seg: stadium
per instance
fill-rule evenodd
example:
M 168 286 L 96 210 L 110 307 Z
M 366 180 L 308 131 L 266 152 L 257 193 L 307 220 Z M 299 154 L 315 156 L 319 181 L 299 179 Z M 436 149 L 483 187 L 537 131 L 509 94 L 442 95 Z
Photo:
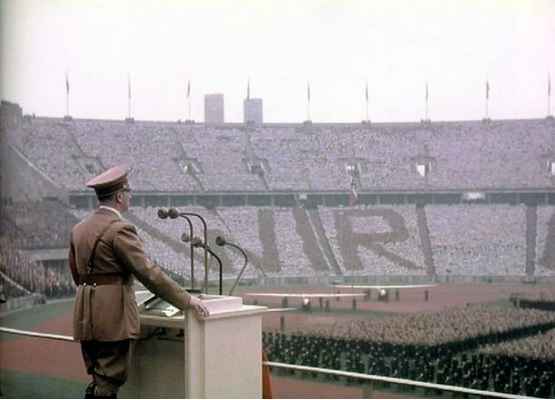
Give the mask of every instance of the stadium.
M 131 165 L 132 208 L 125 217 L 136 225 L 149 255 L 184 287 L 200 288 L 205 276 L 209 292 L 216 293 L 220 273 L 226 290 L 236 283 L 244 301 L 294 311 L 270 313 L 263 319 L 263 341 L 270 361 L 523 396 L 554 398 L 555 272 L 555 120 L 550 115 L 544 119 L 385 123 L 305 123 L 300 124 L 160 122 L 51 118 L 24 114 L 18 104 L 1 102 L 2 197 L 1 282 L 7 303 L 2 305 L 1 326 L 27 327 L 18 316 L 45 314 L 44 307 L 58 307 L 51 320 L 32 327 L 68 335 L 68 306 L 75 290 L 66 261 L 70 228 L 96 207 L 96 199 L 83 183 L 115 164 Z M 369 394 L 357 379 L 273 368 L 276 397 L 356 397 Z M 5 397 L 17 392 L 14 371 L 86 381 L 78 359 L 67 361 L 78 371 L 48 371 L 22 356 L 25 341 L 2 334 L 1 383 Z M 159 210 L 181 209 L 205 217 L 207 244 L 219 255 L 221 266 L 211 257 L 207 267 L 203 253 L 181 240 L 188 230 L 183 221 L 159 218 Z M 374 384 L 379 396 L 397 398 L 450 396 L 440 389 L 423 389 L 383 381 Z M 242 256 L 228 246 L 218 246 L 218 236 L 241 247 L 249 256 L 246 270 Z M 314 393 L 301 384 L 295 394 L 283 389 L 297 387 L 291 382 L 323 385 Z M 78 397 L 77 391 L 41 393 L 41 397 Z M 328 300 L 321 296 L 317 305 L 309 294 L 330 293 Z M 202 238 L 203 228 L 194 220 L 194 234 Z M 342 299 L 334 295 L 356 292 L 362 296 Z M 292 294 L 306 296 L 299 303 Z

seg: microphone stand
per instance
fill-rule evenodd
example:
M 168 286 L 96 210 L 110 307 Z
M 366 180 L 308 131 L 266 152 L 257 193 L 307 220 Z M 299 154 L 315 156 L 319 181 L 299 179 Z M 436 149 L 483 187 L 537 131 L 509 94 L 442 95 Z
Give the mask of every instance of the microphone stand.
M 224 237 L 220 236 L 219 235 L 216 239 L 216 243 L 221 246 L 227 245 L 231 246 L 235 248 L 241 252 L 244 258 L 244 264 L 238 276 L 231 289 L 230 288 L 229 296 L 231 296 L 236 286 L 240 280 L 246 269 L 248 264 L 248 257 L 246 253 L 242 248 L 235 244 L 226 241 Z
M 219 264 L 219 295 L 222 295 L 223 289 L 223 276 L 222 263 L 220 258 L 209 248 L 207 248 L 207 251 L 216 259 Z
M 191 267 L 190 265 L 191 271 L 191 291 L 195 291 L 194 267 L 194 253 L 192 245 L 190 247 L 190 259 Z M 169 216 L 169 212 L 167 210 L 163 209 L 159 209 L 157 214 L 160 219 L 165 219 Z M 185 217 L 183 217 L 187 220 L 190 230 L 190 237 L 194 236 L 193 235 L 193 226 L 192 222 L 189 218 Z M 187 241 L 183 240 L 183 235 L 182 237 L 182 241 L 186 242 Z
M 222 295 L 222 289 L 223 275 L 222 264 L 221 260 L 209 247 L 207 243 L 203 244 L 201 240 L 197 238 L 193 238 L 191 241 L 192 247 L 202 247 L 216 259 L 219 265 L 219 295 Z
M 204 243 L 208 244 L 207 231 L 207 226 L 206 222 L 203 217 L 198 214 L 189 212 L 185 213 L 180 212 L 174 208 L 170 208 L 168 212 L 169 217 L 174 219 L 179 216 L 185 218 L 185 216 L 194 216 L 200 219 L 203 226 L 204 239 Z M 206 295 L 208 292 L 208 249 L 204 248 L 205 269 L 204 286 Z

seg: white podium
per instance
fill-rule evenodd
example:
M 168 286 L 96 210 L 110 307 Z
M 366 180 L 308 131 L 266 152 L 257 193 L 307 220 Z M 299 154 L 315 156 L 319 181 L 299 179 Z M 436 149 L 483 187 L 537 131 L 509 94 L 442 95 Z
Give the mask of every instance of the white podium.
M 121 389 L 117 397 L 124 398 L 262 398 L 262 314 L 267 311 L 266 307 L 243 305 L 241 297 L 210 295 L 200 295 L 210 312 L 210 317 L 200 321 L 192 311 L 186 311 L 185 315 L 164 301 L 155 297 L 149 292 L 137 292 L 141 323 L 141 337 L 135 348 L 133 362 L 127 383 Z

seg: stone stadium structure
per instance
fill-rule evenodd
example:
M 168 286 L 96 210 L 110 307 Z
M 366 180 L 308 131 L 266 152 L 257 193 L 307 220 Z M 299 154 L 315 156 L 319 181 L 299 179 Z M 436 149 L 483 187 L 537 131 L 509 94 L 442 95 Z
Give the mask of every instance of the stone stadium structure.
M 371 282 L 518 281 L 551 281 L 555 275 L 555 121 L 551 118 L 533 120 L 338 124 L 209 124 L 45 118 L 24 115 L 18 105 L 2 102 L 2 196 L 4 225 L 13 228 L 16 246 L 47 266 L 63 271 L 70 227 L 97 205 L 93 194 L 83 183 L 113 165 L 125 163 L 132 167 L 133 207 L 128 217 L 139 229 L 151 256 L 168 270 L 186 280 L 190 278 L 190 258 L 179 236 L 187 230 L 181 222 L 158 219 L 157 209 L 174 207 L 201 214 L 207 220 L 209 244 L 214 247 L 216 236 L 222 236 L 246 249 L 250 257 L 245 279 L 268 283 L 291 282 Z M 217 248 L 222 257 L 224 279 L 234 279 L 243 265 L 240 257 L 232 249 Z M 204 269 L 201 251 L 196 252 L 195 276 L 200 276 Z M 352 186 L 359 197 L 355 205 L 349 203 Z M 210 280 L 217 278 L 217 266 L 211 264 Z M 196 235 L 202 236 L 201 226 L 195 226 Z

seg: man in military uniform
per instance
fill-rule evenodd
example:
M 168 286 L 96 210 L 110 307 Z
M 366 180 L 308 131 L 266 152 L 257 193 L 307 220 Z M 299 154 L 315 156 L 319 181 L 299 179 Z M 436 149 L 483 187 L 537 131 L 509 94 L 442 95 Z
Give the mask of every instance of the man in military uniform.
M 78 285 L 74 308 L 73 327 L 75 340 L 80 342 L 85 365 L 93 380 L 86 390 L 85 398 L 116 398 L 118 390 L 126 381 L 135 341 L 139 336 L 140 322 L 133 284 L 134 277 L 153 293 L 179 309 L 192 308 L 200 319 L 208 316 L 208 310 L 201 300 L 191 295 L 170 278 L 146 256 L 135 227 L 131 224 L 122 220 L 122 214 L 129 210 L 131 188 L 128 179 L 129 167 L 121 165 L 112 168 L 88 182 L 87 186 L 95 190 L 100 205 L 95 212 L 72 229 L 69 256 L 69 262 L 74 282 Z

